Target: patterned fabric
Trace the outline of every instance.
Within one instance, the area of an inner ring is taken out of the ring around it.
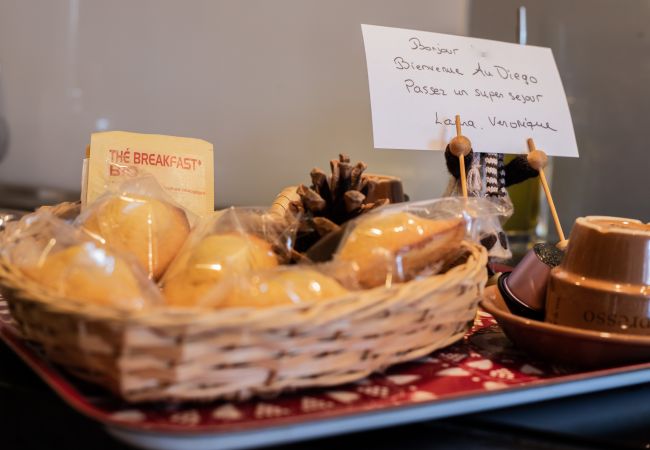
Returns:
[[[506,173],[503,154],[493,153],[481,153],[473,152],[472,162],[467,172],[467,181],[468,195],[474,197],[484,197],[492,199],[501,204],[507,209],[511,210],[512,205],[506,189]],[[512,256],[506,235],[501,230],[501,224],[495,219],[491,227],[481,232],[480,241],[488,251],[489,256],[493,259],[505,260]],[[460,181],[453,176],[444,195],[449,196],[457,196],[461,195]]]
[[[463,339],[454,344],[410,363],[402,364],[354,383],[287,393],[276,397],[256,399],[240,402],[223,401],[180,404],[127,404],[107,392],[68,376],[57,367],[48,363],[36,349],[18,337],[12,325],[0,317],[0,339],[4,340],[33,367],[38,367],[40,376],[74,407],[105,424],[121,426],[146,432],[182,433],[189,437],[196,434],[203,436],[262,430],[266,427],[297,425],[306,421],[342,417],[374,411],[378,413],[423,402],[451,401],[464,398],[484,398],[497,390],[506,391],[548,382],[561,382],[569,370],[534,359],[514,347],[501,331],[493,317],[483,311],[479,311],[472,328]],[[0,297],[0,311],[5,305]]]
[[[498,161],[497,168],[499,176],[499,196],[504,198],[507,194],[506,187],[506,173],[504,159],[504,154],[498,154]]]
[[[505,198],[507,195],[505,178],[506,174],[503,154],[493,153],[481,154],[484,160],[485,172],[486,195],[489,197]]]
[[[484,179],[482,157],[483,159],[483,154],[474,153],[473,156],[472,163],[467,174],[467,181],[468,195],[472,197],[480,197],[483,190],[483,183]]]
[[[485,193],[487,197],[499,197],[501,193],[499,186],[498,164],[499,160],[498,155],[494,153],[486,153],[488,154],[483,154],[485,171],[485,182],[486,186]]]

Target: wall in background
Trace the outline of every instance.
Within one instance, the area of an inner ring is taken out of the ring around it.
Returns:
[[[372,170],[401,176],[411,197],[419,199],[441,195],[448,180],[440,152],[373,150],[368,89],[360,23],[403,27],[510,41],[515,41],[515,12],[520,3],[528,7],[529,44],[552,47],[568,95],[581,157],[555,160],[553,188],[561,217],[567,232],[576,216],[590,214],[633,216],[650,222],[650,154],[645,123],[650,113],[650,2],[643,0],[494,0],[464,1],[412,0],[187,0],[0,0],[0,113],[7,117],[11,135],[9,153],[0,164],[0,182],[78,188],[80,161],[91,131],[107,128],[200,137],[215,143],[216,191],[218,204],[267,204],[285,184],[308,180],[307,174],[314,164],[324,168],[339,151],[368,162]]]
[[[7,116],[11,137],[9,153],[0,164],[0,182],[78,188],[81,159],[90,134],[97,129],[116,129],[197,137],[212,141],[215,146],[217,204],[268,204],[285,185],[308,181],[308,171],[315,165],[327,169],[328,161],[342,151],[368,163],[372,171],[388,173],[403,177],[407,191],[416,199],[440,196],[448,180],[441,152],[373,150],[368,88],[360,23],[366,23],[467,34],[468,1],[392,0],[275,0],[271,1],[155,0],[0,0],[0,109]]]
[[[521,5],[526,6],[528,18],[528,43],[552,48],[561,75],[571,111],[581,158],[555,158],[553,171],[553,190],[555,201],[565,232],[569,231],[575,218],[584,215],[609,215],[638,218],[650,222],[650,130],[647,125],[650,114],[650,3],[646,0],[630,0],[623,2],[608,0],[476,0],[471,5],[470,32],[473,36],[515,42],[515,30],[512,25],[516,9]]]

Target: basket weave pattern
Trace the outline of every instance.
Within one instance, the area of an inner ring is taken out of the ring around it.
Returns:
[[[111,309],[53,297],[7,262],[0,259],[0,284],[13,316],[25,338],[41,346],[47,357],[81,378],[103,385],[128,401],[174,401],[248,398],[253,395],[269,395],[297,388],[334,385],[354,381],[394,364],[424,356],[461,338],[474,318],[487,276],[486,272],[487,254],[483,247],[465,242],[469,255],[467,261],[442,274],[391,286],[355,292],[340,298],[324,302],[259,309],[187,310],[159,308],[142,313],[121,314]]]

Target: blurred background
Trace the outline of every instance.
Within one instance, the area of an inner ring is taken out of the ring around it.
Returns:
[[[591,214],[627,216],[650,221],[650,152],[646,139],[650,105],[650,4],[647,0],[465,1],[409,0],[186,0],[0,0],[0,206],[26,207],[78,195],[82,157],[92,131],[113,129],[204,138],[214,144],[217,205],[268,204],[285,185],[308,181],[308,171],[315,165],[327,170],[328,161],[342,151],[368,163],[371,171],[400,176],[412,200],[441,196],[448,180],[442,152],[373,150],[366,66],[360,24],[368,23],[516,42],[516,10],[523,4],[528,10],[528,44],[552,47],[564,83],[577,136],[581,158],[554,160],[552,183],[555,199],[566,233],[577,216]]]

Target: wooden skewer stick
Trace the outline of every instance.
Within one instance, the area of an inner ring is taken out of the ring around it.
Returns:
[[[558,246],[564,246],[566,241],[552,197],[543,169],[547,165],[548,159],[547,155],[542,151],[536,149],[533,139],[529,138],[527,142],[529,153],[527,157],[530,166],[539,171],[539,178],[546,196],[559,238]]]
[[[460,115],[455,115],[456,135],[450,142],[450,152],[459,158],[461,185],[462,194],[464,198],[468,198],[467,188],[467,184],[465,168],[465,157],[471,150],[471,143],[467,137],[461,135],[461,126]]]
[[[460,170],[461,180],[461,186],[463,197],[466,198],[468,197],[467,190],[467,183],[465,170],[465,165],[464,156],[462,153],[459,157]],[[460,116],[456,114],[455,119],[456,133],[457,137],[462,135],[461,130]]]

